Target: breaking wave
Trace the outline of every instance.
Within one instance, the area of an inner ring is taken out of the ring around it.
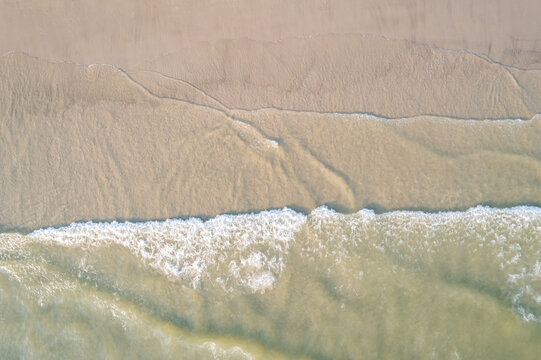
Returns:
[[[82,345],[90,346],[111,336],[126,344],[140,343],[141,347],[126,345],[124,357],[160,354],[165,358],[175,358],[178,351],[192,351],[195,357],[207,357],[210,351],[218,358],[259,358],[258,353],[273,358],[266,350],[318,358],[357,358],[374,348],[381,338],[394,339],[381,352],[369,357],[400,358],[405,347],[419,359],[435,351],[439,357],[489,357],[505,350],[520,357],[540,351],[541,295],[541,208],[525,206],[503,209],[478,206],[467,211],[433,213],[402,211],[377,214],[368,209],[345,215],[321,206],[305,216],[288,208],[241,215],[221,215],[206,221],[194,218],[144,222],[76,223],[64,227],[41,229],[28,234],[0,234],[0,315],[6,332],[29,341],[0,341],[0,349],[15,358],[29,356],[47,348],[50,337],[58,332],[56,318],[62,316],[77,324],[76,331],[88,327],[89,331],[74,340],[64,353],[69,357],[78,355]],[[44,332],[37,343],[25,329],[37,326]],[[150,328],[161,340],[153,347],[146,344]],[[182,330],[181,335],[169,335],[171,324]],[[30,341],[35,348],[24,346],[14,349],[11,344],[26,344]],[[105,357],[116,356],[105,348],[101,354]],[[178,350],[172,350],[163,344],[178,344]],[[101,323],[99,332],[92,326]]]

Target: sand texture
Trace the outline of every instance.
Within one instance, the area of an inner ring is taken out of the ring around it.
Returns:
[[[322,359],[539,359],[541,348],[541,0],[0,0],[0,359]]]
[[[251,40],[227,40],[191,48],[178,53],[166,55],[140,67],[141,70],[152,69],[156,72],[146,72],[144,78],[135,72],[133,77],[159,96],[183,97],[170,92],[173,79],[180,79],[177,88],[190,86],[215,99],[219,99],[225,107],[252,110],[270,108],[281,110],[297,110],[319,112],[363,112],[390,118],[432,115],[460,118],[490,119],[507,118],[530,118],[541,111],[541,97],[538,88],[541,83],[536,71],[526,71],[508,67],[471,53],[436,49],[429,46],[362,36],[337,35],[305,39],[289,39],[274,43],[264,43]]]
[[[92,219],[155,219],[196,215],[207,216],[289,206],[308,211],[324,203],[346,212],[368,207],[383,210],[408,208],[433,210],[462,209],[479,204],[506,205],[541,202],[541,165],[540,161],[541,109],[540,3],[536,1],[420,1],[196,1],[97,1],[0,1],[0,92],[0,226],[4,229],[30,229]]]
[[[405,119],[391,119],[359,114],[336,114],[269,109],[248,111],[231,109],[194,87],[153,74],[139,72],[132,75],[108,65],[86,66],[40,60],[23,54],[11,53],[0,59],[1,82],[0,160],[4,175],[0,178],[0,217],[4,229],[29,229],[81,220],[144,219],[240,212],[288,206],[310,210],[326,203],[346,212],[369,206],[380,210],[406,208],[443,209],[465,208],[477,204],[504,205],[541,202],[541,166],[540,159],[541,118],[535,117],[530,120],[459,120],[442,116],[421,116]],[[536,78],[523,75],[525,80],[536,84]],[[149,83],[143,87],[135,79]]]
[[[464,50],[488,56],[493,60],[518,67],[541,68],[541,25],[539,18],[541,3],[537,0],[303,0],[296,1],[282,0],[192,0],[118,1],[100,0],[93,1],[75,0],[5,0],[0,3],[0,53],[11,51],[29,52],[33,55],[54,60],[63,60],[84,63],[111,63],[128,68],[169,53],[174,53],[201,42],[214,42],[224,39],[251,39],[261,41],[277,41],[288,38],[309,38],[316,35],[341,34],[361,34],[417,42],[448,49]]]

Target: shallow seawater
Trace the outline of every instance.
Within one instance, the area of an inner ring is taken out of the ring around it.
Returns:
[[[0,359],[92,358],[251,359],[299,358],[325,359],[536,359],[541,352],[541,208],[529,207],[502,209],[477,207],[467,211],[431,214],[420,212],[393,212],[378,215],[366,209],[346,216],[321,207],[306,216],[289,209],[242,215],[223,215],[207,221],[197,219],[156,221],[140,223],[78,223],[62,228],[43,229],[27,234],[0,234]]]

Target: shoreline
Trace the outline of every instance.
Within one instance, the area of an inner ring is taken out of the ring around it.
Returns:
[[[201,221],[203,224],[209,221],[224,217],[232,217],[255,216],[281,212],[282,211],[292,211],[297,214],[309,218],[312,213],[316,211],[328,211],[333,214],[339,216],[345,216],[354,215],[360,213],[367,213],[372,214],[377,217],[399,215],[397,214],[410,215],[442,216],[457,214],[455,215],[463,214],[477,210],[502,211],[533,210],[531,211],[541,212],[541,204],[526,203],[524,204],[514,204],[506,206],[493,206],[485,204],[480,204],[465,208],[445,209],[429,209],[411,208],[384,210],[378,210],[368,207],[347,212],[343,212],[329,205],[321,205],[311,210],[287,206],[280,208],[276,208],[252,210],[245,212],[227,212],[218,214],[213,216],[207,215],[198,215],[182,216],[159,219],[120,219],[102,220],[98,219],[80,220],[65,224],[60,224],[46,225],[42,227],[33,229],[19,229],[15,228],[9,229],[3,228],[0,224],[0,235],[5,234],[13,234],[25,236],[45,230],[60,230],[79,225],[137,225],[157,223],[163,223],[171,221]]]

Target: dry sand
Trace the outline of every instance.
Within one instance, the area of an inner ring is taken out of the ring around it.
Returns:
[[[149,219],[237,212],[291,206],[309,210],[326,203],[346,212],[369,206],[379,209],[418,208],[434,210],[464,208],[478,204],[505,205],[541,202],[541,117],[541,54],[541,23],[536,19],[541,10],[539,1],[305,1],[159,1],[152,2],[0,1],[0,79],[0,226],[4,229],[29,229],[90,219]]]
[[[199,42],[213,42],[225,39],[252,39],[258,41],[276,41],[288,38],[307,38],[317,35],[340,34],[363,34],[426,43],[438,47],[470,51],[486,55],[499,62],[524,67],[541,68],[541,25],[539,18],[541,3],[536,0],[303,0],[296,1],[282,0],[156,0],[152,1],[100,0],[91,1],[77,0],[2,0],[0,4],[0,53],[13,50],[26,52],[49,59],[74,61],[82,63],[110,63],[129,68],[146,61],[193,46]]]

